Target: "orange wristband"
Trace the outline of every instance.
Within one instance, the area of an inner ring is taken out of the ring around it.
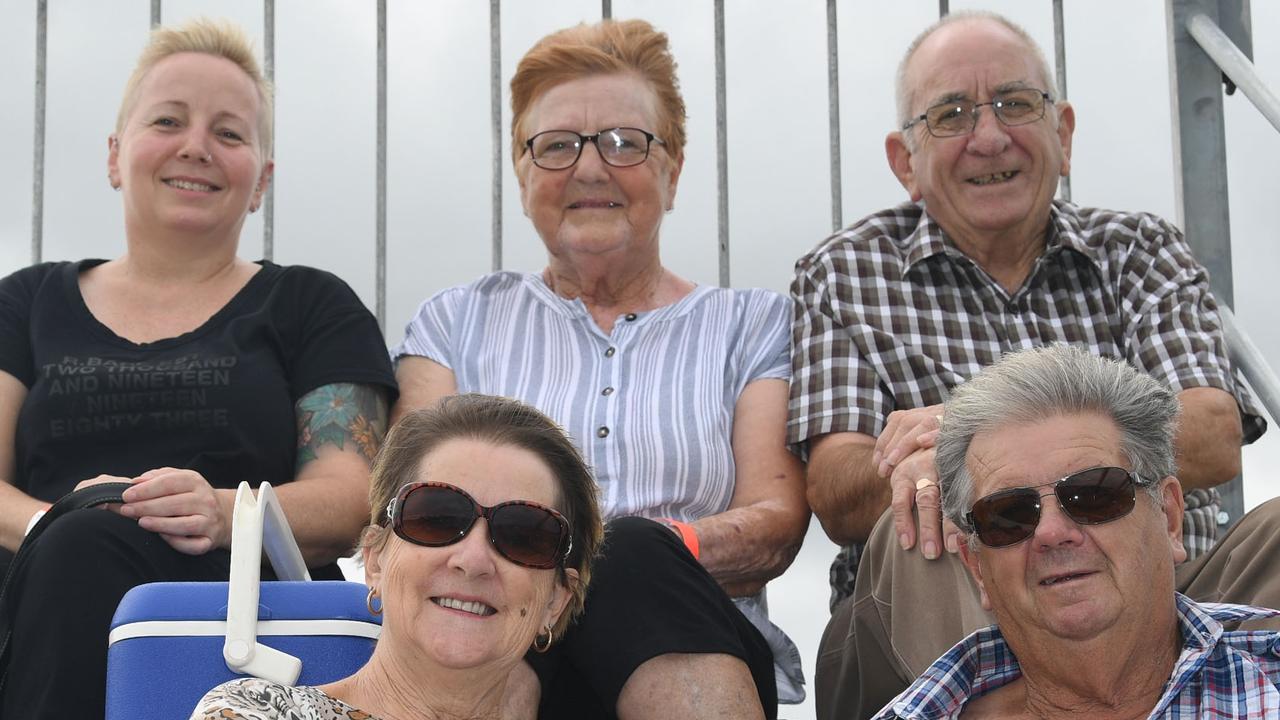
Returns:
[[[691,553],[696,560],[700,559],[700,546],[698,537],[696,531],[690,524],[683,522],[663,517],[662,521],[678,533],[686,547]]]

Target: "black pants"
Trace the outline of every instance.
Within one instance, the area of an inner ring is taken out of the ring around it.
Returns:
[[[11,579],[15,610],[11,658],[0,708],[0,720],[104,718],[105,709],[106,656],[109,625],[119,601],[129,589],[142,583],[160,581],[226,581],[229,569],[229,552],[219,549],[198,557],[174,551],[159,535],[139,528],[136,521],[96,507],[72,512],[58,519],[35,541],[21,574]],[[341,577],[335,565],[313,574]]]
[[[668,528],[642,518],[622,518],[608,524],[602,552],[595,565],[583,615],[547,654],[530,653],[525,657],[535,669],[542,684],[541,718],[615,718],[617,699],[630,674],[645,661],[667,653],[715,653],[733,655],[748,664],[767,718],[776,718],[777,700],[772,653],[763,637]]]

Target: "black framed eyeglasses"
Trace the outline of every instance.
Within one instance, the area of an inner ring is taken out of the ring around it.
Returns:
[[[411,543],[431,547],[441,547],[460,542],[483,516],[487,522],[490,545],[501,555],[515,564],[531,568],[548,569],[561,566],[566,562],[572,548],[572,537],[568,521],[556,510],[531,501],[514,500],[487,507],[481,505],[462,489],[446,483],[434,482],[418,482],[404,485],[386,508],[386,514],[396,535]]]
[[[1042,498],[1047,496],[1039,491],[1050,486],[1061,508],[1074,522],[1084,525],[1096,525],[1111,522],[1129,514],[1135,506],[1136,487],[1146,485],[1133,473],[1120,467],[1095,467],[1078,472],[1055,481],[1034,486],[1011,488],[987,495],[976,501],[962,519],[984,545],[994,548],[1008,547],[1023,542],[1032,536],[1041,518]]]
[[[1032,123],[1044,117],[1047,104],[1054,102],[1049,93],[1035,88],[1027,88],[996,93],[990,102],[976,103],[970,100],[954,100],[934,105],[902,126],[902,130],[906,131],[923,121],[931,135],[938,137],[950,137],[968,134],[976,128],[979,108],[990,106],[998,119],[1007,126],[1018,126]]]
[[[607,164],[616,167],[628,167],[642,164],[649,155],[651,144],[665,145],[664,141],[647,131],[629,126],[599,130],[596,134],[585,135],[569,130],[548,130],[533,135],[524,143],[535,165],[545,170],[561,170],[575,166],[587,142],[595,144],[602,160]]]

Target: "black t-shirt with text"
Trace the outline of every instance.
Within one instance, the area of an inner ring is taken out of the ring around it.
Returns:
[[[17,422],[15,486],[34,496],[51,502],[74,488],[79,481],[102,474],[131,477],[164,465],[199,471],[214,487],[233,488],[241,481],[283,483],[294,477],[298,428],[294,405],[304,394],[329,383],[366,383],[387,388],[389,401],[394,401],[395,383],[384,342],[374,319],[348,286],[332,274],[301,266],[282,267],[267,261],[232,300],[199,328],[177,337],[139,345],[116,335],[91,315],[79,290],[78,275],[104,261],[88,260],[77,263],[44,263],[21,270],[0,281],[0,367],[29,388]]]

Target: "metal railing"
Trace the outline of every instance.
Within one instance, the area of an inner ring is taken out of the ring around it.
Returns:
[[[1235,321],[1231,256],[1223,84],[1229,95],[1238,87],[1276,129],[1280,131],[1280,102],[1260,79],[1249,57],[1252,45],[1249,0],[1166,0],[1169,33],[1171,86],[1173,90],[1174,148],[1178,220],[1198,259],[1208,268],[1214,292],[1220,302],[1226,338],[1231,358],[1272,418],[1280,417],[1280,383],[1260,352]],[[1224,510],[1232,523],[1244,513],[1244,498],[1240,479],[1220,487]]]
[[[1232,356],[1272,417],[1280,414],[1280,386],[1261,354],[1237,326],[1228,308],[1233,304],[1222,85],[1225,79],[1228,94],[1238,87],[1276,129],[1280,130],[1280,101],[1260,80],[1251,62],[1250,0],[1166,0],[1169,32],[1178,221],[1200,261],[1209,269],[1215,293],[1221,302]],[[387,0],[377,0],[377,139],[375,245],[376,315],[380,326],[386,323],[387,183]],[[729,195],[724,0],[713,0],[717,203],[719,283],[730,285]],[[504,231],[502,217],[504,164],[501,59],[501,0],[490,0],[490,60],[492,269],[503,267]],[[47,67],[48,0],[36,0],[35,112],[32,193],[31,261],[39,262],[43,256]],[[837,0],[826,0],[831,222],[833,230],[843,226]],[[1059,92],[1065,99],[1067,83],[1063,0],[1052,0],[1056,78]],[[275,1],[264,0],[264,71],[270,80],[275,76]],[[274,182],[264,199],[263,256],[270,260],[274,253]],[[1244,513],[1239,481],[1224,489],[1227,510],[1233,520]],[[151,26],[161,23],[162,0],[150,0]],[[1071,199],[1070,178],[1061,179],[1060,197]],[[612,17],[612,1],[601,0],[601,17]],[[949,1],[939,0],[939,15],[949,13]]]
[[[387,167],[387,48],[386,41],[387,13],[386,0],[377,0],[377,131],[375,249],[375,314],[380,325],[385,326],[386,315]],[[720,285],[730,286],[729,188],[724,0],[713,0],[716,127],[717,235]],[[502,214],[504,165],[501,60],[501,0],[490,0],[490,87],[492,160],[491,223],[491,269],[502,270],[504,237]],[[37,0],[36,139],[33,171],[32,262],[40,262],[43,254],[43,206],[47,0]],[[837,0],[827,0],[828,85],[829,103],[831,213],[833,230],[843,226],[840,122]],[[275,77],[275,0],[264,0],[264,72],[270,81]],[[1065,98],[1066,70],[1062,0],[1053,0],[1056,69],[1059,88]],[[263,257],[269,260],[274,258],[274,212],[275,182],[269,185],[263,206]],[[153,27],[161,23],[163,0],[150,0],[150,22]],[[612,0],[601,0],[601,18],[612,18]],[[1069,178],[1062,179],[1061,196],[1070,200]],[[949,13],[949,1],[939,0],[939,15]]]
[[[1221,310],[1224,331],[1232,364],[1245,376],[1256,397],[1272,418],[1280,417],[1280,379],[1268,363],[1262,352],[1240,328],[1233,312],[1224,306]]]

